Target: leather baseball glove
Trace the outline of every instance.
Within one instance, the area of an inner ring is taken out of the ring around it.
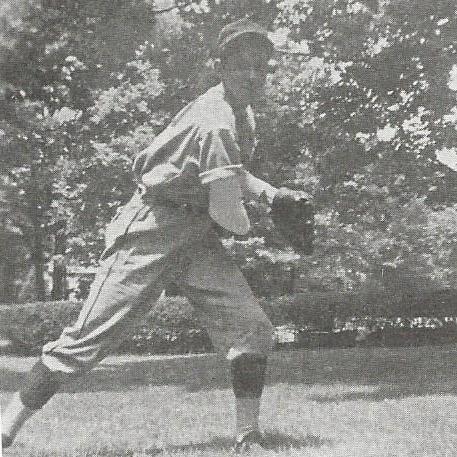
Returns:
[[[310,195],[302,191],[291,190],[287,188],[280,188],[273,200],[271,207],[271,217],[276,227],[291,246],[299,253],[305,255],[310,255],[313,251],[314,229],[314,209]]]

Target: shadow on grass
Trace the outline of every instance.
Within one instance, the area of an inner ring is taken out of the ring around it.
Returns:
[[[429,394],[457,394],[457,378],[456,374],[457,346],[444,347],[394,348],[367,348],[285,351],[275,353],[271,356],[267,379],[268,385],[283,383],[294,385],[331,385],[362,386],[361,389],[319,393],[310,392],[306,397],[317,402],[332,402],[362,399],[375,401],[391,398]],[[229,371],[227,362],[212,354],[198,357],[143,360],[130,361],[124,364],[109,364],[63,386],[62,391],[67,392],[126,391],[141,386],[182,386],[188,391],[212,390],[230,387]],[[0,369],[0,391],[16,391],[25,376],[24,372],[4,367]],[[363,386],[373,386],[365,391]]]
[[[328,392],[320,394],[311,394],[305,397],[307,400],[314,401],[318,403],[337,403],[349,401],[373,401],[377,402],[385,400],[428,395],[448,395],[457,396],[457,382],[436,383],[430,382],[430,384],[409,384],[379,385],[375,390],[370,389],[365,392],[361,391],[355,392],[338,392],[334,394]]]
[[[278,452],[291,449],[312,448],[317,448],[332,444],[331,440],[308,434],[304,437],[299,438],[276,431],[269,431],[264,433],[265,442],[264,449]],[[172,455],[176,453],[190,453],[191,456],[195,452],[230,452],[233,445],[233,440],[227,437],[216,437],[207,442],[192,443],[181,445],[170,445],[163,449],[152,447],[141,452],[141,455],[149,456],[163,456]],[[139,452],[129,449],[124,450],[107,448],[100,448],[94,451],[85,451],[84,457],[134,457]],[[43,454],[43,457],[57,457],[61,454],[51,453]]]
[[[129,362],[121,365],[105,365],[67,383],[62,386],[61,391],[69,393],[80,392],[115,391],[122,392],[142,386],[183,386],[189,391],[211,390],[230,387],[228,363],[212,354],[205,357],[165,359]],[[27,373],[11,369],[0,368],[0,391],[15,391],[22,383]]]
[[[263,448],[266,450],[279,451],[291,449],[298,449],[308,447],[317,448],[331,444],[331,440],[308,434],[305,437],[299,438],[276,431],[264,432],[264,444]],[[216,437],[207,442],[196,443],[192,443],[181,445],[169,446],[164,451],[156,448],[152,448],[145,451],[145,455],[158,456],[164,453],[186,452],[225,451],[230,451],[233,445],[233,440],[226,437]]]

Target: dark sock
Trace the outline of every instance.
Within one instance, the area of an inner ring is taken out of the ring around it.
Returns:
[[[236,414],[236,429],[237,439],[241,439],[251,433],[258,430],[259,424],[258,425],[260,406],[260,401],[264,385],[266,368],[266,357],[245,354],[233,360],[231,365],[232,381],[235,396]]]
[[[40,409],[55,393],[59,389],[60,384],[55,373],[53,373],[40,359],[32,368],[28,374],[24,384],[20,391],[20,399],[25,406],[32,409]]]
[[[232,381],[235,397],[240,398],[259,398],[261,397],[265,380],[265,376],[268,357],[250,354],[244,354],[234,359],[231,363],[231,371]]]

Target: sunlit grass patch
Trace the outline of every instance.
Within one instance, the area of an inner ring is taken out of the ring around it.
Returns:
[[[384,350],[337,350],[278,353],[273,356],[262,406],[261,423],[266,433],[266,449],[253,449],[251,456],[358,457],[437,457],[457,455],[457,381],[455,375],[456,349],[450,347]],[[56,395],[44,409],[27,423],[14,445],[4,456],[79,457],[149,456],[206,457],[228,457],[232,443],[234,414],[232,394],[223,361],[213,356],[192,358],[125,361],[127,365],[107,364],[108,369],[99,370],[92,380],[83,380]],[[3,405],[11,393],[3,391],[1,398]],[[9,373],[12,383],[15,375],[13,367]]]

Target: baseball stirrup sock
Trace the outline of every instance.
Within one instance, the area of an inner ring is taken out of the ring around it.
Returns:
[[[260,398],[236,398],[236,433],[237,437],[244,436],[250,432],[259,430]]]
[[[236,432],[238,436],[246,434],[252,431],[258,430],[259,426],[258,422],[260,407],[260,401],[264,385],[266,368],[266,357],[254,355],[242,355],[233,360],[231,365],[232,381],[236,403]]]
[[[56,374],[52,372],[49,368],[40,361],[39,360],[28,374],[24,385],[20,392],[20,399],[24,405],[31,409],[40,409],[55,393],[58,390],[60,383],[57,379]]]
[[[1,428],[2,432],[2,447],[8,447],[12,442],[24,423],[38,410],[32,409],[24,405],[21,400],[19,392],[14,394],[12,399],[2,414],[2,424]]]

